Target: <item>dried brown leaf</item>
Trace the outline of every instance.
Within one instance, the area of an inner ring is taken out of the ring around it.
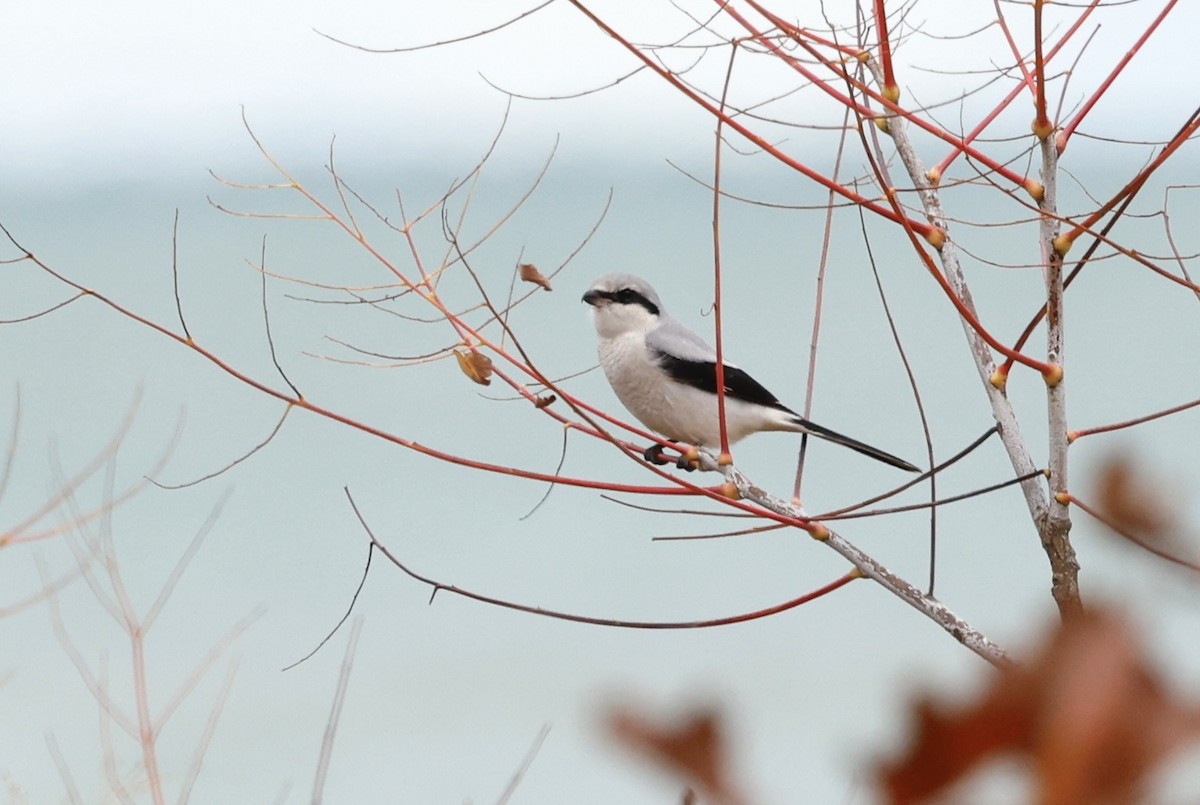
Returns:
[[[1173,517],[1168,503],[1156,484],[1149,482],[1138,473],[1130,460],[1118,457],[1107,461],[1100,471],[1097,481],[1098,501],[1103,515],[1119,530],[1125,530],[1146,537],[1158,537],[1173,524]]]
[[[555,395],[551,394],[544,397],[537,397],[534,404],[537,409],[543,409],[553,404],[557,399]]]
[[[528,263],[519,264],[519,276],[522,281],[532,283],[538,285],[548,291],[552,291],[550,280],[538,270],[534,264]]]
[[[1099,472],[1094,493],[1097,501],[1097,516],[1115,532],[1130,542],[1158,557],[1196,572],[1200,572],[1200,563],[1197,559],[1197,539],[1186,534],[1178,501],[1182,497],[1180,493],[1172,492],[1162,480],[1137,467],[1130,458],[1118,456],[1107,461]]]
[[[1111,614],[1089,612],[1066,621],[1050,638],[1030,663],[1005,669],[977,702],[956,710],[940,708],[927,699],[913,705],[917,724],[907,756],[880,768],[882,785],[891,803],[914,803],[927,800],[961,781],[970,771],[995,757],[1011,753],[1026,757],[1033,772],[1037,801],[1046,805],[1079,805],[1083,803],[1129,803],[1137,801],[1148,775],[1173,751],[1200,737],[1200,711],[1193,704],[1173,699],[1156,676],[1125,623]]]
[[[493,371],[491,358],[475,350],[455,350],[455,355],[461,370],[466,375],[474,382],[481,385],[490,385]]]
[[[609,715],[609,727],[617,740],[688,781],[698,784],[713,801],[730,805],[743,801],[736,794],[728,773],[728,756],[722,724],[718,716],[710,711],[695,712],[678,723],[665,725],[649,720],[633,709],[618,708]]]

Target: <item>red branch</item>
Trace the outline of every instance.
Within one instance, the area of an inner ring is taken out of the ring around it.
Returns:
[[[1095,104],[1106,92],[1131,59],[1140,51],[1144,44],[1174,7],[1178,0],[1170,0],[1159,14],[1134,44],[1124,55],[1110,73],[1067,126],[1063,128],[1056,139],[1056,146],[1060,154],[1066,149],[1069,139],[1078,125],[1087,115]]]
[[[1200,130],[1200,107],[1196,107],[1185,124],[1167,144],[1153,161],[1139,172],[1129,183],[1081,223],[1073,226],[1070,232],[1059,236],[1055,243],[1055,248],[1060,254],[1064,254],[1079,236],[1092,228],[1096,222],[1127,196],[1137,193],[1154,172],[1181,146],[1194,134]],[[1172,275],[1168,275],[1173,279],[1178,280]]]
[[[1045,87],[1045,69],[1046,59],[1043,54],[1042,25],[1045,0],[1034,0],[1033,6],[1034,16],[1034,43],[1035,51],[1034,66],[1036,95],[1035,102],[1035,117],[1033,125],[1034,134],[1041,140],[1045,140],[1053,131],[1053,126],[1048,117]]]
[[[1149,540],[1118,524],[1095,508],[1086,504],[1075,496],[1070,494],[1065,494],[1070,503],[1076,506],[1118,534],[1141,548],[1162,559],[1192,571],[1200,572],[1200,564],[1188,561],[1159,547]]]
[[[1072,442],[1081,437],[1114,431],[1138,425],[1180,412],[1200,405],[1200,399],[1198,399],[1166,409],[1139,417],[1106,425],[1074,430],[1068,432],[1068,441]]]
[[[960,149],[992,171],[1033,194],[1039,185],[1035,181],[1031,187],[1029,178],[1018,175],[1002,164],[970,146],[962,139],[897,105],[869,86],[858,81],[837,63],[824,56],[805,41],[793,39],[804,49],[830,71],[885,107],[889,113],[903,117],[917,127]],[[857,103],[814,74],[801,63],[788,54],[772,39],[761,32],[736,11],[722,3],[722,10],[745,28],[763,45],[788,65],[840,103],[847,106],[868,119],[873,119],[878,116],[874,111]],[[790,30],[792,26],[785,21],[764,8],[754,0],[745,0],[749,5],[782,30]]]
[[[624,47],[649,68],[671,84],[680,92],[761,149],[789,167],[856,204],[896,223],[906,220],[917,231],[928,237],[934,232],[934,227],[926,223],[908,219],[885,207],[824,176],[783,152],[737,120],[721,112],[716,106],[693,90],[675,75],[652,60],[635,45],[621,36],[578,0],[569,1],[603,31]]]
[[[884,8],[884,0],[874,0],[874,17],[879,36],[880,61],[884,74],[884,81],[882,93],[883,97],[895,102],[900,98],[900,90],[896,83],[893,70],[893,63],[889,39],[888,24],[886,12]]]
[[[1033,79],[1028,72],[1022,57],[1013,40],[1002,15],[998,11],[998,19],[1024,77],[1024,81],[1016,86],[981,121],[964,139],[964,143],[971,143],[1004,111],[1026,86],[1033,90]],[[1087,18],[1099,4],[1101,0],[1093,0],[1092,4],[1084,10],[1062,37],[1046,54],[1045,61],[1050,62],[1079,29]],[[956,146],[950,152],[929,174],[931,181],[937,182],[953,162],[963,151]]]

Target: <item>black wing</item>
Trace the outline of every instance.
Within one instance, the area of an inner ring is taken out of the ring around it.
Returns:
[[[659,350],[652,350],[655,359],[674,381],[706,391],[715,395],[717,391],[716,374],[716,363],[711,361],[697,361],[684,359]],[[744,371],[736,367],[725,365],[723,374],[724,384],[724,391],[727,397],[765,406],[791,413],[773,394]]]

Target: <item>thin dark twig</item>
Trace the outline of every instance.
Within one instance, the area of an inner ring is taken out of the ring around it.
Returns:
[[[723,324],[720,204],[722,196],[720,190],[722,171],[722,150],[725,108],[734,66],[734,60],[739,50],[734,42],[726,69],[714,138],[713,190],[712,209],[713,289],[714,341],[715,353],[715,375],[720,447],[720,462],[731,462],[726,416],[725,381],[723,351]]]
[[[264,235],[262,241],[260,260],[260,265],[264,270],[259,273],[262,279],[261,289],[262,307],[267,338],[272,361],[279,374],[298,399],[303,399],[303,396],[284,371],[278,361],[270,325],[267,298],[267,280],[265,256],[266,252],[266,236]]]
[[[560,458],[553,474],[558,477],[565,462],[567,451],[570,428],[564,427],[563,430],[562,445]],[[533,515],[546,501],[555,488],[556,483],[552,481],[548,486],[542,497],[529,512],[518,519],[524,521]]]
[[[1194,186],[1182,185],[1169,185],[1164,192],[1164,199],[1161,214],[1163,220],[1164,230],[1167,242],[1184,278],[1190,283],[1195,284],[1188,271],[1186,261],[1182,256],[1177,248],[1172,230],[1169,209],[1171,190],[1181,188],[1194,189]],[[1200,291],[1195,291],[1196,298],[1200,299]]]
[[[929,465],[934,465],[934,452],[930,425],[915,374],[904,347],[888,302],[869,237],[865,217],[861,206],[858,210],[862,236],[868,259],[886,320],[899,358],[906,374],[922,427]],[[929,477],[929,576],[926,596],[935,597],[937,534],[937,487],[936,472],[930,472]]]
[[[353,193],[337,173],[335,162],[335,151],[336,135],[330,140],[329,153],[329,161],[327,169],[332,178],[334,187],[346,216],[347,222],[355,237],[361,240],[366,239],[348,202],[346,195],[346,189]],[[355,193],[356,198],[361,198]]]
[[[85,296],[90,295],[85,291],[81,291],[71,297],[48,308],[29,315],[12,319],[0,319],[0,325],[5,324],[16,324],[30,321],[53,312]]]
[[[813,320],[810,339],[808,370],[806,380],[803,414],[805,418],[812,418],[812,404],[815,387],[815,376],[824,301],[824,290],[833,222],[835,192],[830,188],[827,193],[821,251],[817,271],[814,297]],[[807,433],[802,433],[798,450],[792,496],[794,500],[800,500],[805,464],[809,441]],[[850,111],[848,106],[843,113],[843,134],[839,138],[831,176],[835,181],[839,181],[845,149],[846,132]]]
[[[172,270],[174,295],[177,311],[181,326],[187,339],[191,342],[192,338],[183,313],[179,285],[178,262],[178,235],[180,214],[178,208],[176,208],[174,217],[172,235]]]
[[[932,509],[952,503],[989,493],[1010,486],[1017,485],[1031,479],[1046,475],[1046,471],[1040,469],[983,487],[941,499],[907,505],[829,515],[814,515],[814,519],[826,521],[852,519],[928,509]]]
[[[1189,570],[1200,573],[1200,563],[1191,562],[1160,548],[1145,538],[1137,535],[1107,517],[1097,509],[1088,505],[1073,495],[1069,495],[1070,502],[1121,536],[1143,549],[1160,558]]]
[[[791,600],[752,612],[715,619],[677,622],[645,621],[631,621],[593,617],[535,607],[488,596],[437,581],[413,571],[378,540],[358,508],[348,488],[344,486],[344,492],[355,515],[371,540],[371,544],[407,576],[431,588],[430,604],[438,591],[443,590],[482,603],[515,611],[572,622],[621,628],[656,630],[673,630],[716,627],[735,624],[770,616],[789,610],[834,591],[854,580],[863,577],[860,571],[854,569],[830,583]]]
[[[219,469],[192,480],[178,484],[165,484],[148,477],[145,479],[157,487],[168,490],[177,490],[200,484],[224,473],[246,460],[270,443],[280,430],[293,407],[289,402],[286,406],[283,415],[265,439],[257,444],[250,450]]]
[[[507,20],[497,25],[462,36],[430,43],[398,48],[371,48],[342,40],[313,28],[314,33],[335,43],[369,53],[388,54],[418,51],[466,41],[487,35],[511,25],[533,14],[550,5],[555,0],[546,1]]]
[[[373,539],[368,546],[368,557],[360,581],[353,595],[349,606],[343,616],[328,634],[307,654],[298,660],[284,667],[281,671],[291,670],[309,659],[317,653],[334,635],[349,618],[367,579],[372,558],[376,544]]]
[[[510,275],[510,281],[507,298],[503,310],[505,325],[507,323],[512,310],[513,298],[516,288],[516,284],[520,274],[520,268],[524,261],[525,248],[523,245],[518,254],[513,270]],[[507,338],[507,332],[503,329],[501,333],[500,346],[504,350]]]
[[[652,541],[672,542],[679,541],[697,541],[726,538],[740,536],[746,536],[758,534],[789,527],[779,523],[768,524],[730,531],[690,535],[673,535],[653,537]]]
[[[646,69],[646,65],[640,65],[606,83],[573,92],[555,95],[533,95],[514,91],[501,86],[481,73],[480,77],[487,85],[511,98],[535,101],[558,101],[575,99],[607,90],[613,88]]]
[[[707,511],[696,509],[671,509],[639,505],[602,493],[599,497],[604,500],[636,510],[655,513],[694,515],[714,517],[751,518],[757,519],[757,515],[742,511],[731,512],[725,511]]]
[[[825,514],[822,519],[835,517],[892,497],[920,483],[928,477],[943,470],[957,462],[976,449],[992,436],[998,433],[998,427],[993,425],[983,434],[958,453],[928,471],[889,491],[876,496]]]

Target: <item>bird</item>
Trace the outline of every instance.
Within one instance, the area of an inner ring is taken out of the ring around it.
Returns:
[[[659,296],[648,282],[634,274],[615,272],[598,277],[581,299],[590,306],[597,335],[599,361],[610,385],[623,406],[644,425],[670,441],[700,447],[720,447],[720,427],[716,387],[717,353],[703,338],[667,313]],[[723,362],[726,431],[730,445],[758,431],[782,431],[806,433],[843,446],[900,469],[918,473],[918,468],[905,460],[807,420],[789,408],[744,370],[729,362]],[[662,465],[663,444],[655,444],[645,451],[646,460]],[[693,469],[683,456],[678,463],[681,468]]]

